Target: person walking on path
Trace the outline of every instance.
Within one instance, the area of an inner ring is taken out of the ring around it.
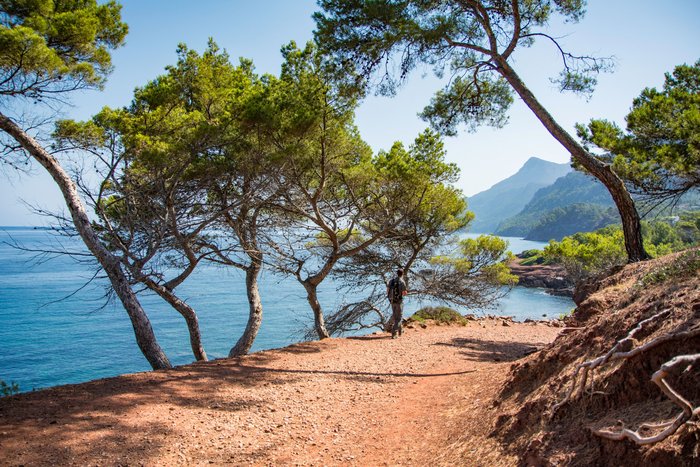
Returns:
[[[392,329],[392,339],[396,338],[402,334],[402,316],[403,298],[407,293],[407,288],[403,278],[403,269],[397,269],[397,275],[389,281],[387,288],[387,295],[392,307],[393,324]]]

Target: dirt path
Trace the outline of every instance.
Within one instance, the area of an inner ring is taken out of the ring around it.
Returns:
[[[495,459],[507,464],[507,459],[495,457],[487,463],[483,452],[498,452],[487,437],[491,421],[499,413],[491,403],[513,360],[553,340],[559,330],[542,324],[515,324],[505,327],[501,321],[486,320],[463,327],[432,326],[407,330],[402,338],[392,341],[386,334],[299,344],[287,348],[257,353],[244,358],[189,365],[172,370],[129,375],[0,399],[0,465],[222,465],[381,465],[492,464]]]

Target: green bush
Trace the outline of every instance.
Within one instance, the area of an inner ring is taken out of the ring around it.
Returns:
[[[536,249],[528,249],[530,250],[525,250],[517,255],[519,256],[519,257],[524,259],[534,257],[540,256],[542,252],[540,250]]]
[[[567,312],[561,313],[559,315],[559,320],[562,320],[568,317],[572,316],[576,309],[577,308],[573,308]]]
[[[0,379],[0,396],[10,396],[16,394],[20,392],[19,385],[13,381],[9,385],[4,381]]]
[[[624,264],[627,260],[621,226],[617,225],[611,225],[595,232],[585,233],[579,233],[563,238],[560,242],[552,241],[544,248],[543,255],[546,262],[562,264],[575,281],[604,272],[614,266]],[[691,247],[700,243],[700,235],[695,228],[695,220],[700,217],[698,212],[687,212],[680,215],[677,223],[668,218],[642,223],[645,250],[653,257],[661,256]]]
[[[460,324],[464,325],[468,323],[467,319],[454,309],[444,306],[433,307],[429,306],[430,307],[425,307],[419,310],[409,318],[415,321],[422,322],[426,320],[432,320],[441,324]]]
[[[591,233],[579,233],[564,238],[559,242],[552,241],[544,250],[544,255],[549,261],[562,264],[575,282],[586,277],[597,274],[612,267],[626,262],[626,255],[622,230],[616,226],[610,226]]]

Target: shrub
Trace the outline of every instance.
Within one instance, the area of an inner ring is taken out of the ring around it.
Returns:
[[[469,321],[457,311],[449,307],[443,306],[434,307],[428,306],[430,307],[425,307],[419,310],[409,318],[412,320],[421,322],[427,320],[432,320],[441,324],[453,324],[451,323],[466,325]]]
[[[518,258],[519,257],[524,259],[542,255],[541,254],[541,251],[537,249],[528,249],[530,250],[525,250],[518,254]]]
[[[589,233],[578,233],[564,238],[559,242],[552,241],[544,249],[543,255],[546,261],[562,264],[574,281],[597,275],[617,265],[624,264],[627,259],[624,247],[624,238],[621,227],[617,224]],[[699,217],[697,212],[687,212],[680,216],[681,221],[673,225],[667,220],[658,220],[642,223],[645,249],[653,257],[658,257],[696,245],[700,241],[700,237],[695,230],[694,220]]]
[[[595,275],[612,267],[626,262],[626,255],[624,247],[624,238],[621,229],[616,226],[611,226],[592,233],[578,233],[570,237],[566,237],[560,242],[551,241],[549,245],[544,249],[544,256],[551,261],[562,264],[575,282],[589,276]]]
[[[677,280],[681,278],[685,278],[692,277],[700,271],[700,250],[696,249],[684,253],[680,255],[670,264],[660,269],[653,271],[646,275],[639,281],[641,286],[644,287],[665,282],[669,280]]]
[[[10,396],[16,394],[20,392],[19,385],[13,381],[9,385],[4,381],[0,379],[0,396]]]

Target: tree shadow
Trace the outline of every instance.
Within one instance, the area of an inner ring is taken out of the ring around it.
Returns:
[[[436,345],[456,347],[460,349],[459,354],[463,356],[468,360],[475,361],[509,362],[517,360],[537,351],[545,345],[544,343],[540,344],[517,342],[509,342],[497,341],[474,338],[460,338],[452,338],[449,342],[439,342],[432,345]]]
[[[274,350],[276,352],[288,353],[295,354],[312,354],[321,352],[323,349],[318,344],[319,341],[311,341],[305,342],[298,343]],[[251,354],[252,356],[257,354]]]
[[[370,372],[346,370],[318,370],[296,369],[282,369],[259,367],[244,367],[252,373],[257,372],[274,374],[274,373],[298,375],[326,375],[343,376],[353,380],[357,377],[364,378],[359,381],[365,381],[365,378],[421,378],[449,376],[465,374],[474,372],[477,370],[468,370],[455,372],[435,373],[387,372]]]
[[[275,368],[274,363],[285,353],[316,353],[321,346],[315,344],[298,344],[288,348],[236,358],[190,364],[163,371],[154,371],[98,380],[78,385],[66,385],[0,399],[0,449],[3,453],[3,463],[33,465],[57,465],[88,462],[115,464],[156,463],[165,456],[172,456],[175,449],[186,449],[192,439],[182,438],[181,417],[193,420],[215,417],[224,422],[239,413],[263,408],[274,403],[275,386],[307,382],[311,376],[325,375],[366,384],[389,384],[408,378],[416,379],[464,374],[475,370],[448,373],[399,371],[395,372],[322,369],[308,369],[297,366],[290,368]],[[227,444],[217,462],[242,462],[254,454]],[[133,421],[140,416],[139,407],[147,405],[161,405],[160,410],[148,412],[148,426]],[[255,393],[255,398],[249,390],[261,386],[274,386],[269,390]]]
[[[381,333],[379,334],[373,334],[361,336],[348,336],[344,337],[345,339],[352,340],[367,341],[371,341],[391,339],[391,333]]]
[[[265,404],[267,401],[238,397],[223,402],[217,394],[221,384],[212,384],[211,380],[197,382],[198,372],[173,371],[130,375],[123,378],[110,378],[78,385],[69,385],[0,399],[0,449],[3,453],[1,464],[50,465],[66,465],[76,459],[98,463],[121,464],[150,463],[160,457],[164,451],[173,448],[169,440],[179,434],[176,425],[178,408],[198,409],[212,411],[238,412]],[[146,404],[160,404],[171,407],[162,416],[151,417],[147,426],[132,423],[138,412],[138,407]],[[195,391],[186,394],[176,388],[173,382],[189,384]],[[138,458],[132,457],[138,452]]]

